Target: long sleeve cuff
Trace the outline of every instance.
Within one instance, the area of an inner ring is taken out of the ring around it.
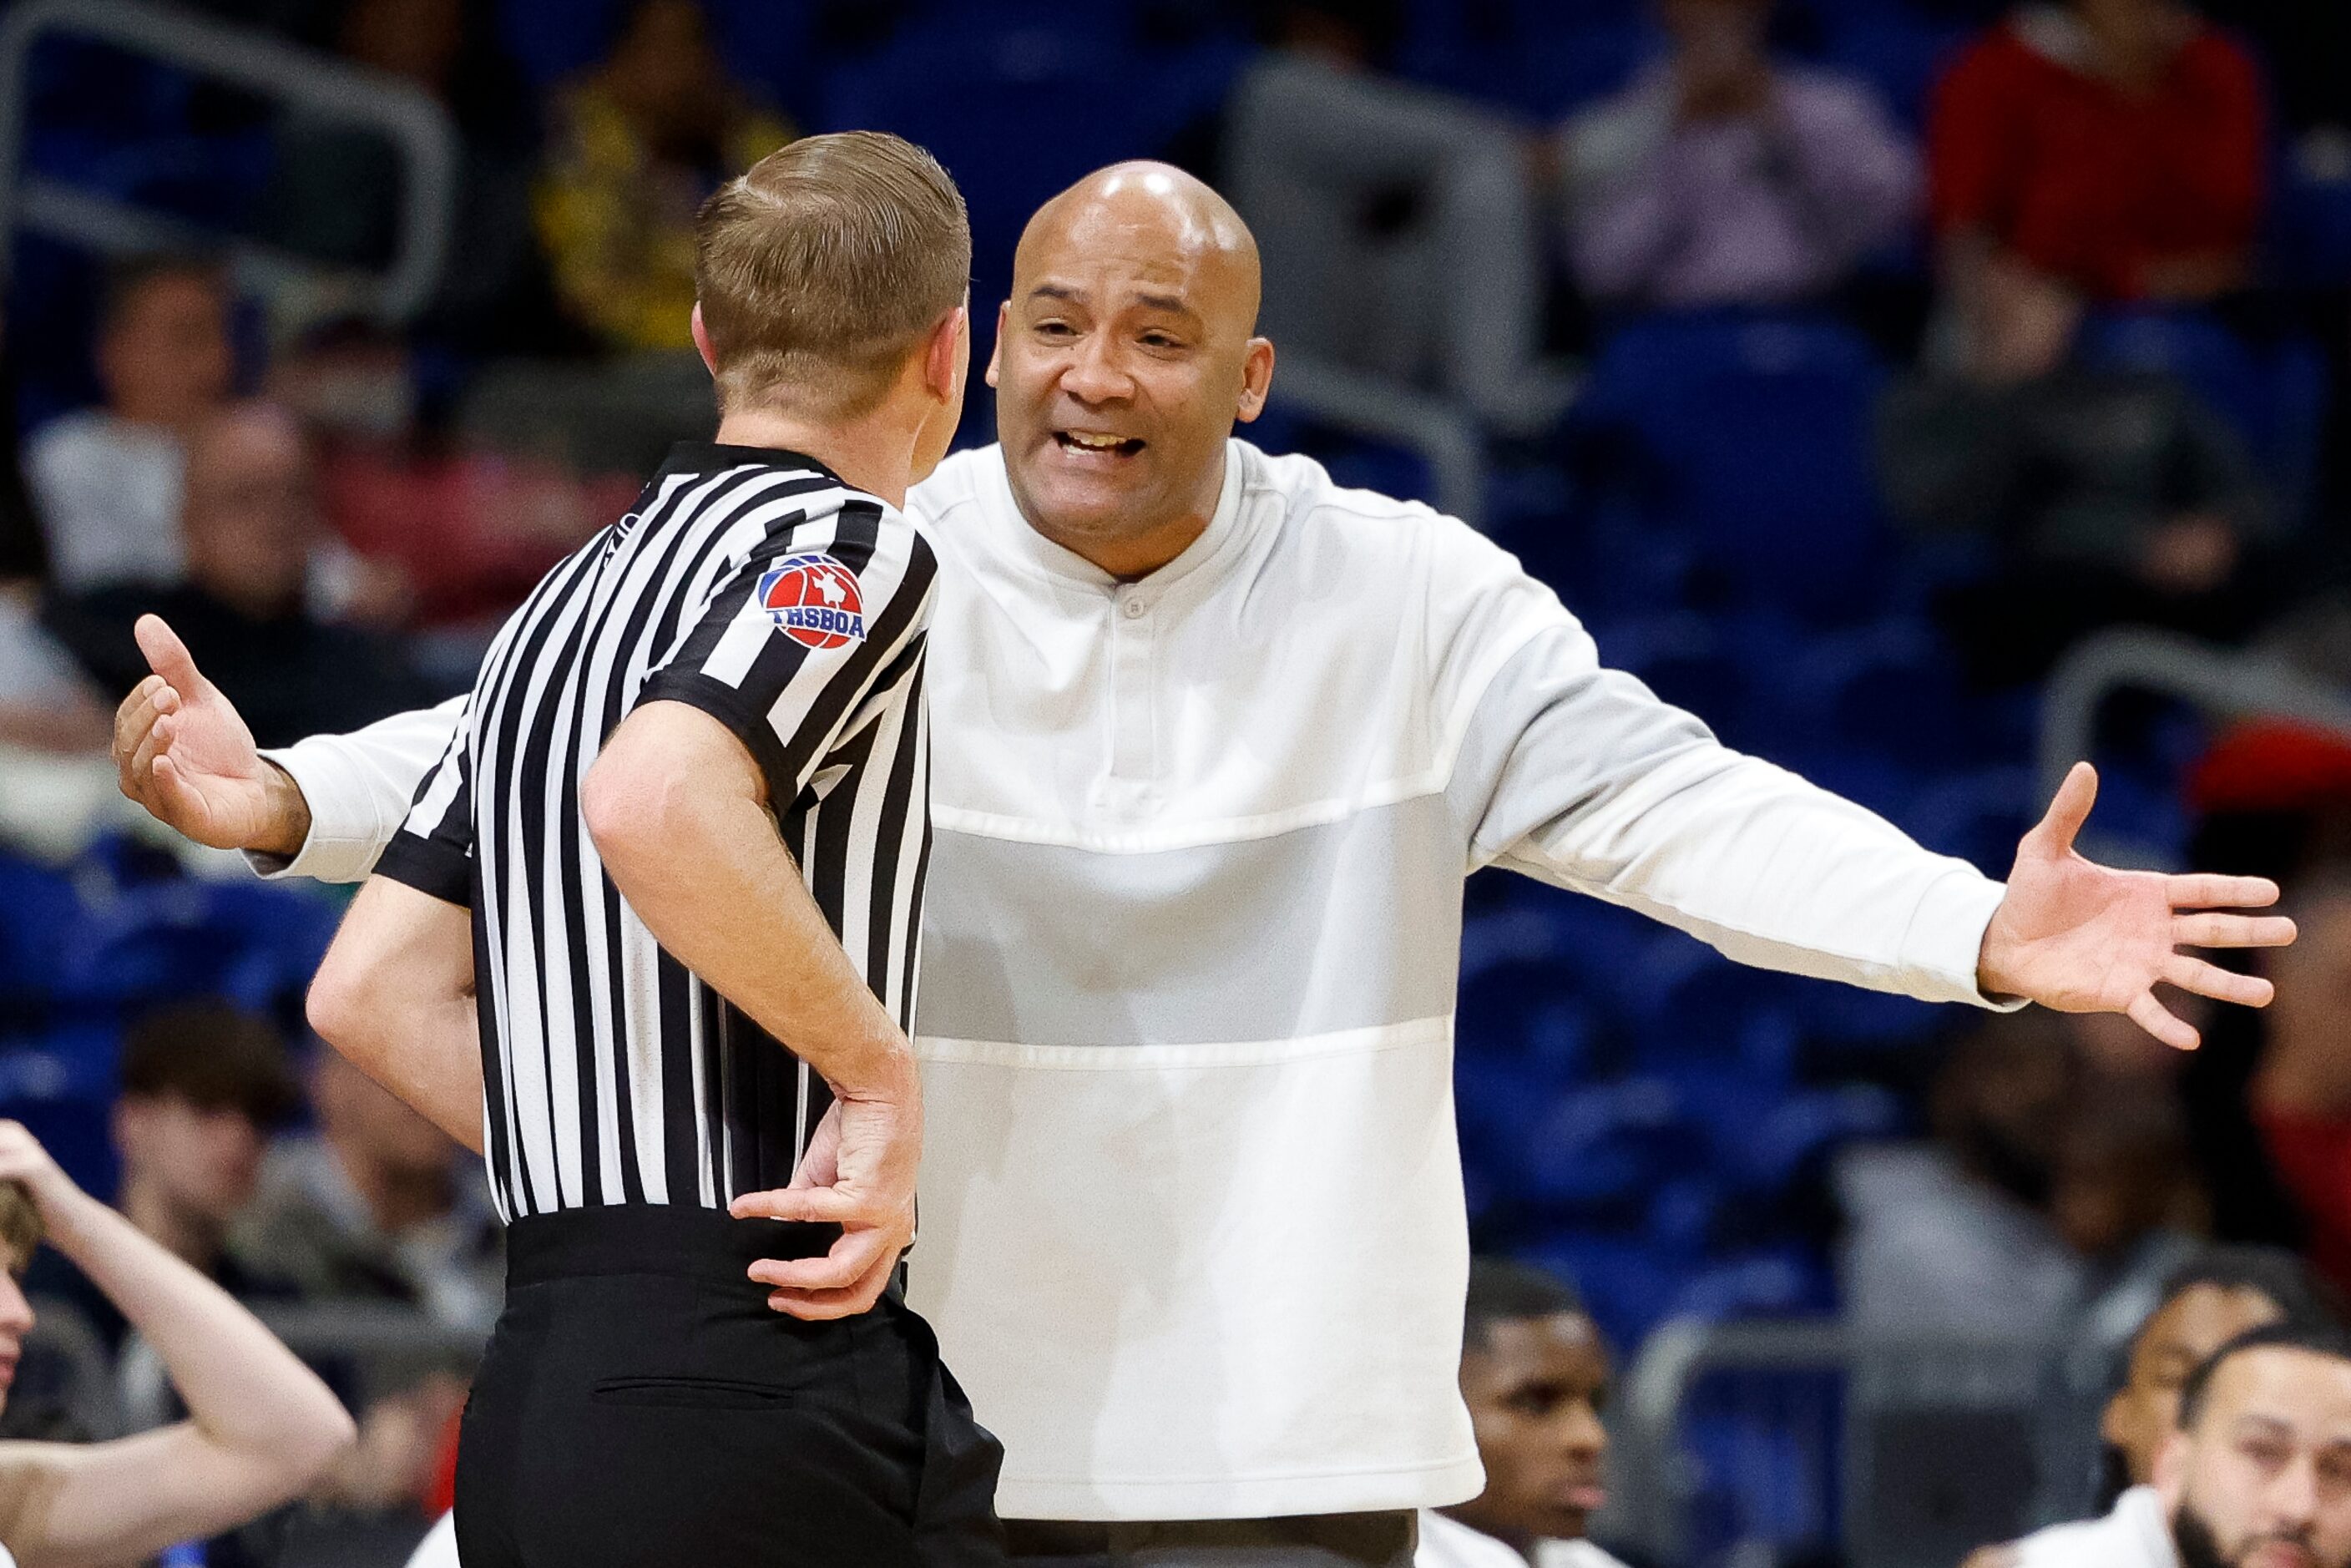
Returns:
[[[261,757],[285,769],[300,789],[310,810],[309,831],[298,852],[290,858],[246,851],[246,862],[264,879],[299,877],[328,883],[357,883],[367,879],[397,821],[382,824],[376,789],[371,789],[365,763],[353,757],[340,737],[313,737],[285,748],[263,751]]]
[[[2004,1012],[2018,1010],[2027,1004],[2021,998],[1986,997],[1980,987],[1979,962],[1985,930],[2005,894],[2005,884],[1956,862],[1949,872],[1929,883],[1917,904],[1900,946],[1901,990],[1926,1000],[1959,1002]]]

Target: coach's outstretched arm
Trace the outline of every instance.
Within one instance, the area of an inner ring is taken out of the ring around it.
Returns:
[[[182,641],[161,617],[150,614],[137,623],[136,637],[153,672],[119,705],[112,748],[121,792],[174,831],[210,847],[246,851],[264,875],[288,873],[340,883],[362,881],[398,829],[424,775],[447,748],[465,699],[385,718],[349,736],[320,736],[277,751],[261,753],[235,706],[203,674]]]
[[[176,1542],[231,1529],[304,1491],[354,1439],[353,1422],[324,1384],[224,1291],[76,1186],[21,1124],[0,1120],[0,1181],[19,1182],[34,1201],[48,1240],[76,1264],[156,1349],[191,1415],[182,1423],[120,1440],[92,1445],[0,1443],[0,1537],[26,1567],[145,1561]]]
[[[831,1085],[836,1098],[789,1188],[737,1198],[736,1216],[841,1223],[844,1235],[826,1258],[758,1263],[752,1277],[776,1289],[771,1303],[807,1319],[852,1315],[872,1307],[914,1234],[914,1194],[921,1145],[921,1099],[910,1043],[852,964],[811,895],[770,814],[768,778],[737,735],[699,706],[656,700],[640,706],[615,731],[580,788],[583,816],[609,876],[662,947],[804,1060]]]
[[[1959,860],[1929,852],[1882,818],[1766,761],[1724,747],[1696,717],[1659,700],[1634,677],[1601,665],[1593,640],[1544,586],[1498,549],[1455,526],[1431,584],[1430,624],[1447,710],[1466,713],[1450,797],[1467,810],[1473,863],[1498,863],[1628,906],[1694,934],[1738,961],[1937,1000],[2124,1013],[2159,1040],[2185,1050],[2199,1043],[2196,1030],[2156,998],[2158,983],[2220,1000],[2260,1007],[2272,994],[2268,981],[2231,972],[2179,949],[2283,946],[2295,936],[2291,920],[2241,913],[2275,903],[2279,889],[2264,879],[2123,871],[2094,864],[2073,848],[2096,793],[2094,771],[2077,764],[2040,824],[2024,837],[2005,885]]]

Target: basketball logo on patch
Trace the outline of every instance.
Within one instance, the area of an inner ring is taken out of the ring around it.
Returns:
[[[860,584],[854,573],[829,554],[819,552],[793,556],[762,574],[758,585],[758,601],[783,634],[809,648],[824,652],[865,640],[866,633]]]

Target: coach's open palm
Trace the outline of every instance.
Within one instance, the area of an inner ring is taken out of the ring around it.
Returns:
[[[741,1196],[730,1205],[733,1216],[840,1224],[843,1235],[823,1258],[755,1262],[747,1272],[754,1281],[771,1286],[770,1306],[807,1320],[852,1316],[871,1310],[885,1288],[901,1254],[914,1240],[915,1185],[921,1149],[920,1094],[910,1085],[906,1092],[876,1097],[837,1099],[820,1121],[787,1189]]]
[[[1980,955],[1979,981],[1986,994],[2024,998],[2062,1012],[2123,1012],[2158,1040],[2185,1051],[2199,1044],[2199,1031],[2158,1002],[2151,988],[2159,982],[2222,1001],[2264,1007],[2273,995],[2268,980],[2228,971],[2179,948],[2285,946],[2296,936],[2292,920],[2232,913],[2273,904],[2280,895],[2276,883],[2262,878],[2114,870],[2088,861],[2073,847],[2097,794],[2095,771],[2084,762],[2069,772],[2043,821],[2022,839],[2003,900],[1987,927]]]
[[[220,849],[251,849],[289,856],[298,852],[308,825],[307,803],[284,772],[259,757],[250,730],[229,700],[199,671],[184,644],[160,616],[141,616],[134,632],[153,673],[123,700],[117,713],[113,749],[121,791],[165,824],[199,843]]]

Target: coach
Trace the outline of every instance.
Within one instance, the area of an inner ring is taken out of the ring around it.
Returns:
[[[2258,1006],[2270,990],[2177,950],[2290,942],[2290,922],[2219,912],[2275,899],[2265,882],[2108,871],[2072,852],[2095,783],[2080,768],[2023,844],[2006,887],[1776,767],[1725,749],[1698,721],[1610,670],[1553,593],[1474,531],[1424,507],[1338,487],[1310,460],[1267,455],[1230,434],[1264,406],[1275,350],[1252,334],[1260,285],[1254,241],[1221,198],[1172,168],[1126,163],[1094,174],[1040,210],[1023,236],[991,366],[1001,444],[953,456],[908,498],[942,558],[931,654],[935,841],[915,1046],[925,1081],[925,1234],[911,1288],[1007,1455],[998,1504],[1037,1563],[1405,1564],[1416,1510],[1474,1496],[1481,1471],[1456,1381],[1468,1249],[1449,1081],[1462,877],[1493,863],[1645,911],[1748,962],[1938,1000],[2124,1012],[2175,1045],[2196,1037],[2151,996],[2155,982]],[[335,880],[363,874],[450,730],[448,715],[415,715],[256,760],[230,708],[167,636],[154,634],[160,674],[124,702],[117,741],[127,791],[193,838],[290,857],[292,871]]]

